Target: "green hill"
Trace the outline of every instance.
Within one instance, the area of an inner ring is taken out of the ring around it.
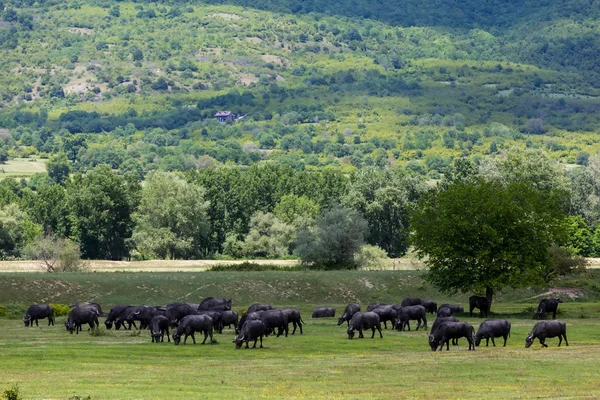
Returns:
[[[0,3],[0,126],[11,133],[3,136],[11,157],[41,155],[64,151],[80,171],[105,163],[124,170],[185,170],[220,163],[247,165],[266,160],[289,164],[297,169],[330,167],[346,171],[366,165],[405,165],[413,159],[411,168],[434,177],[455,157],[494,155],[511,146],[542,147],[563,163],[575,163],[580,152],[592,153],[600,148],[595,130],[598,122],[598,5],[574,1],[556,2],[405,1],[401,3],[354,1],[328,3],[312,1],[261,1],[144,3],[107,1],[38,2],[11,0]],[[231,124],[218,124],[212,116],[219,110],[229,110],[244,119]]]

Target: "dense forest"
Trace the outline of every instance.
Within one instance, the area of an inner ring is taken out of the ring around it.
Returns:
[[[405,1],[400,4],[378,1],[163,1],[61,1],[0,0],[0,163],[16,158],[48,159],[48,173],[2,181],[0,191],[6,239],[0,254],[4,259],[25,257],[25,249],[41,235],[73,239],[87,258],[163,257],[178,258],[233,257],[286,257],[309,251],[301,242],[317,241],[318,227],[327,230],[333,219],[342,219],[360,235],[345,239],[358,249],[365,243],[393,257],[408,251],[408,211],[431,187],[449,184],[465,166],[486,179],[521,179],[528,174],[531,181],[562,190],[572,232],[567,246],[580,255],[600,255],[600,233],[596,239],[598,182],[596,153],[599,149],[600,96],[598,55],[598,5],[588,1]],[[220,111],[232,111],[233,117],[222,124],[213,116]]]

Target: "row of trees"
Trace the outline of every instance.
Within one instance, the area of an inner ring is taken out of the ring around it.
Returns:
[[[439,184],[432,186],[408,169],[367,167],[349,175],[328,171],[315,172],[299,171],[277,164],[260,164],[247,168],[213,168],[191,171],[184,175],[156,171],[148,175],[143,185],[136,173],[115,171],[103,164],[86,174],[69,174],[69,161],[65,155],[53,157],[47,164],[48,173],[26,182],[7,179],[0,184],[0,256],[5,259],[23,257],[27,246],[38,238],[50,235],[79,243],[83,258],[118,260],[131,257],[194,259],[220,256],[238,258],[272,258],[299,257],[306,262],[328,267],[355,266],[369,254],[399,257],[409,249],[411,229],[416,231],[412,241],[422,255],[435,253],[419,241],[418,228],[430,227],[438,239],[445,237],[451,241],[446,245],[469,248],[479,239],[497,246],[489,249],[486,265],[499,258],[503,247],[513,249],[506,259],[515,259],[532,246],[543,252],[552,244],[561,245],[577,256],[595,256],[599,254],[600,190],[600,156],[590,156],[589,165],[567,172],[540,151],[512,149],[505,157],[486,159],[477,164],[469,159],[458,159],[446,170]],[[552,225],[535,226],[522,217],[530,211],[551,213]],[[540,246],[527,245],[518,249],[510,242],[530,238],[545,238]],[[505,229],[486,233],[484,227],[505,222]],[[468,199],[477,199],[470,211]],[[437,249],[448,256],[448,247]],[[481,256],[472,261],[481,264]],[[441,217],[455,218],[442,222]]]

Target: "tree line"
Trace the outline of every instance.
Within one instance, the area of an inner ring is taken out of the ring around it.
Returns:
[[[101,165],[85,174],[71,172],[72,163],[64,153],[53,157],[47,163],[47,172],[27,181],[8,178],[0,183],[0,258],[15,259],[27,257],[41,238],[67,239],[79,245],[82,258],[111,260],[161,258],[165,259],[242,258],[275,258],[298,257],[308,264],[326,267],[354,267],[375,257],[398,257],[406,254],[411,244],[411,221],[430,207],[435,210],[438,200],[427,202],[434,193],[453,193],[458,183],[471,186],[456,192],[493,193],[496,184],[504,188],[522,184],[526,199],[555,199],[562,218],[553,231],[562,233],[551,237],[544,246],[557,245],[572,255],[598,256],[600,252],[600,155],[591,156],[587,165],[567,171],[538,150],[514,148],[502,156],[482,160],[458,159],[445,169],[440,181],[433,184],[407,168],[366,167],[347,175],[333,171],[297,171],[286,165],[262,163],[245,168],[235,167],[206,168],[183,173],[151,172],[142,183],[138,174]],[[462,215],[456,210],[458,222],[477,231],[477,225],[468,214]],[[504,240],[516,233],[507,230]],[[502,206],[491,201],[486,207]]]

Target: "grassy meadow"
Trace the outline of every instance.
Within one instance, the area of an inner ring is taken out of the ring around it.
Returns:
[[[524,338],[535,322],[532,318],[534,307],[547,288],[501,292],[493,306],[494,317],[510,319],[513,327],[507,348],[480,347],[469,353],[465,339],[448,353],[431,352],[423,331],[399,332],[384,329],[384,338],[347,340],[344,327],[335,326],[337,319],[310,319],[312,308],[317,305],[333,305],[340,315],[346,303],[398,302],[407,295],[467,305],[467,295],[444,296],[422,281],[421,271],[344,271],[328,272],[268,271],[263,272],[99,273],[63,274],[0,274],[0,305],[5,307],[5,316],[0,319],[1,336],[0,393],[17,383],[24,398],[66,399],[89,396],[94,399],[257,398],[597,398],[599,391],[597,370],[600,365],[600,306],[595,295],[600,274],[595,271],[567,278],[553,291],[562,294],[566,301],[559,309],[559,318],[568,324],[567,333],[570,346],[557,348],[557,339],[548,339],[549,348],[542,349],[537,342],[529,349],[524,349]],[[267,302],[277,306],[294,306],[300,308],[306,323],[303,335],[265,339],[263,350],[234,350],[232,330],[226,329],[214,345],[180,345],[151,343],[148,331],[107,331],[102,324],[99,332],[69,335],[62,325],[66,317],[58,317],[54,327],[47,327],[45,320],[37,327],[25,328],[20,319],[25,307],[33,302],[66,303],[85,300],[99,301],[107,310],[116,303],[161,304],[171,301],[197,301],[212,294],[233,297],[235,310],[240,311],[253,302]],[[457,316],[477,327],[482,319],[465,315]]]
[[[15,158],[8,161],[0,166],[0,181],[8,177],[18,179],[23,178],[27,178],[36,173],[42,173],[46,172],[46,159]]]

